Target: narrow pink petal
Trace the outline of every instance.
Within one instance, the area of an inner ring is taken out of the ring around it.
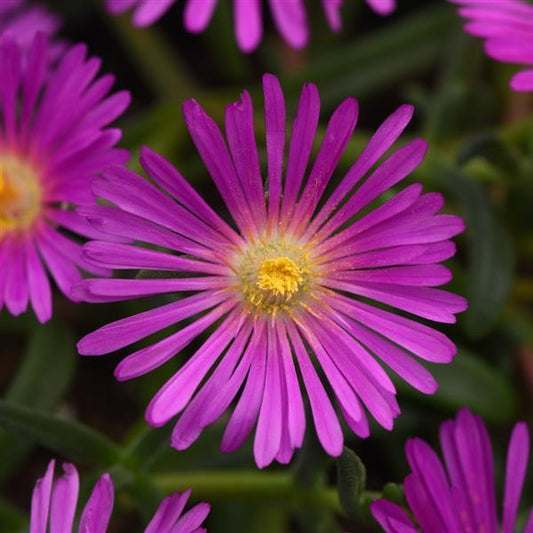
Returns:
[[[301,0],[285,0],[281,2],[276,0],[269,0],[273,18],[279,31],[288,44],[297,49],[304,47],[308,40],[308,25],[304,2]]]
[[[412,118],[414,107],[410,105],[403,105],[387,118],[374,134],[361,154],[321,209],[306,232],[306,236],[310,236],[314,234],[321,225],[326,221],[328,217],[358,182],[387,151],[399,137]]]
[[[516,91],[523,92],[533,91],[533,69],[531,70],[526,70],[518,73],[513,76],[510,82],[511,88]]]
[[[200,348],[180,369],[173,377],[168,380],[151,401],[146,412],[146,417],[150,424],[156,426],[162,425],[182,410],[189,401],[200,383],[232,339],[236,334],[235,327],[239,317],[234,313],[226,318]]]
[[[328,183],[331,178],[353,132],[358,118],[358,102],[350,97],[338,106],[329,120],[321,146],[303,190],[295,212],[294,218],[288,227],[295,232],[300,224],[305,228],[321,198]]]
[[[5,276],[4,297],[6,306],[11,314],[18,316],[26,310],[29,300],[28,276],[27,271],[27,263],[24,243],[23,238],[13,235],[10,239],[5,241],[2,251],[3,255],[2,262],[2,268],[5,269]]]
[[[242,51],[247,52],[253,51],[257,46],[261,39],[262,35],[262,17],[260,0],[234,0],[234,8],[235,30],[237,41]]]
[[[282,177],[284,156],[286,137],[286,109],[284,97],[279,80],[274,76],[266,73],[263,77],[264,107],[268,177],[268,212],[269,222],[274,228],[278,220],[282,186]]]
[[[45,475],[43,478],[38,479],[33,490],[31,508],[31,522],[30,527],[31,533],[47,533],[47,528],[52,489],[53,477],[55,465],[55,461],[53,460],[49,462]]]
[[[213,404],[213,400],[228,383],[244,351],[251,334],[251,324],[245,323],[237,335],[233,343],[224,355],[213,373],[187,406],[176,424],[172,433],[172,446],[180,451],[189,447],[198,437],[205,426],[204,423],[206,412]]]
[[[28,282],[29,294],[31,303],[39,322],[43,323],[50,319],[52,315],[52,302],[51,289],[49,281],[41,259],[39,256],[33,240],[28,239],[26,243],[26,267],[28,278]]]
[[[280,322],[278,329],[277,327],[278,340],[281,351],[282,363],[281,372],[287,388],[287,407],[288,429],[291,445],[294,447],[301,447],[304,438],[306,423],[304,406],[298,378],[296,371],[292,352],[289,343],[286,329],[283,322]]]
[[[397,505],[386,500],[376,500],[371,503],[370,508],[373,516],[379,523],[382,526],[386,533],[416,533],[416,529],[408,516],[402,508]]]
[[[241,101],[230,104],[226,107],[225,120],[226,136],[233,161],[241,186],[244,191],[250,210],[258,220],[259,227],[264,227],[266,223],[266,208],[262,178],[254,130],[254,117],[251,97],[245,90],[241,95]],[[250,0],[243,0],[248,4]]]
[[[182,493],[176,493],[164,499],[161,503],[144,532],[145,533],[170,533],[173,527],[181,515],[189,498],[191,493],[191,488]]]
[[[381,15],[388,15],[392,13],[396,8],[396,0],[366,0],[370,7],[377,13]]]
[[[293,210],[304,176],[313,145],[320,112],[320,103],[318,91],[314,84],[305,84],[302,90],[298,107],[291,134],[285,184],[283,194],[281,210],[286,224]]]
[[[260,469],[270,464],[278,453],[281,444],[282,426],[282,396],[280,376],[280,352],[273,324],[267,324],[267,357],[264,389],[254,442],[254,455],[257,465]]]
[[[191,212],[194,213],[204,221],[209,224],[211,228],[222,233],[230,241],[236,244],[240,244],[242,240],[238,234],[214,211],[191,185],[171,163],[160,155],[146,147],[142,147],[140,160],[141,164],[151,178],[164,189],[168,191],[174,198],[178,202]]]
[[[221,303],[226,297],[221,295],[217,295],[212,292],[207,292],[182,299],[108,324],[85,336],[78,342],[77,347],[80,354],[85,355],[102,355],[122,348],[169,326]]]
[[[73,464],[65,463],[63,465],[64,475],[56,480],[53,488],[50,513],[50,531],[54,533],[71,533],[74,520],[78,497],[79,485],[79,479],[77,471]]]
[[[156,1],[144,1],[140,2],[133,15],[133,21],[136,26],[142,27],[149,26],[163,16],[164,14],[176,0],[158,0]]]
[[[120,381],[131,379],[149,372],[165,363],[191,342],[195,338],[234,307],[235,302],[224,302],[216,307],[200,318],[198,318],[190,324],[164,339],[151,345],[141,349],[129,355],[116,367],[114,375]]]
[[[340,11],[342,7],[344,0],[322,0],[322,4],[329,24],[332,29],[337,32],[341,30],[342,25]]]
[[[232,159],[220,130],[214,121],[207,114],[197,102],[193,100],[183,102],[183,111],[186,124],[195,145],[218,190],[227,206],[233,218],[245,236],[256,227],[256,222],[248,209],[244,194],[239,182]]]
[[[236,450],[242,445],[254,426],[258,417],[261,407],[264,392],[267,361],[267,341],[263,326],[254,334],[257,335],[256,346],[251,363],[249,371],[243,391],[227,425],[221,443],[221,450],[226,453]]]
[[[114,486],[110,475],[106,473],[98,480],[84,509],[80,520],[79,533],[106,533],[110,518],[113,510],[114,498]]]
[[[288,321],[287,328],[289,338],[295,353],[309,399],[315,427],[318,438],[324,449],[330,456],[337,456],[342,453],[343,445],[343,434],[336,414],[325,390],[311,362],[301,339],[300,334],[292,324]]]
[[[507,454],[506,466],[505,487],[503,506],[503,533],[513,533],[515,527],[516,517],[526,473],[528,463],[530,447],[530,442],[528,429],[526,423],[520,422],[515,425],[511,437]]]
[[[199,503],[192,508],[180,518],[172,530],[172,533],[192,533],[196,531],[205,520],[210,511],[210,505],[206,503]]]
[[[184,24],[186,29],[191,32],[196,33],[204,31],[212,18],[213,13],[217,3],[217,0],[188,0],[185,6],[184,15]]]

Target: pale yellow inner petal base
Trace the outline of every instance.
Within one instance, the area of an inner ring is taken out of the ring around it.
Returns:
[[[7,154],[0,154],[0,238],[4,237],[8,232],[24,230],[32,224],[41,210],[42,189],[35,171],[32,167],[19,159]]]

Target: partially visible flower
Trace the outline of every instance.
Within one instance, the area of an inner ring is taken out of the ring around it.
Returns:
[[[43,5],[35,3],[28,4],[26,0],[5,0],[0,3],[0,36],[9,36],[15,40],[25,51],[30,48],[37,33],[42,33],[50,37],[54,36],[61,26],[61,21],[59,17],[50,11]],[[52,58],[56,58],[65,47],[63,42],[50,39],[52,43],[50,53]]]
[[[358,436],[370,435],[366,410],[385,428],[391,429],[399,410],[394,385],[379,360],[423,393],[434,393],[438,384],[416,358],[439,363],[450,363],[457,349],[445,335],[413,319],[382,309],[382,304],[431,320],[452,324],[466,307],[464,298],[436,288],[450,282],[451,272],[439,263],[456,253],[451,238],[465,228],[458,216],[439,214],[444,202],[438,193],[423,194],[421,184],[411,184],[381,204],[377,200],[386,191],[402,182],[423,160],[428,145],[421,139],[413,140],[381,160],[413,117],[413,106],[403,105],[383,123],[345,176],[325,194],[357,122],[358,105],[354,98],[345,99],[332,115],[315,161],[309,163],[319,119],[320,99],[315,85],[305,84],[286,151],[286,109],[281,86],[275,76],[264,75],[267,178],[263,179],[255,136],[253,104],[247,91],[226,109],[225,135],[194,99],[183,104],[186,126],[234,222],[223,221],[169,162],[145,147],[140,160],[152,182],[124,168],[110,168],[94,183],[94,193],[116,206],[100,206],[82,211],[97,230],[139,242],[119,245],[93,241],[84,246],[85,258],[104,268],[167,271],[163,279],[85,279],[73,291],[85,301],[108,302],[166,293],[190,292],[163,306],[111,323],[84,337],[77,346],[82,355],[103,355],[130,345],[158,331],[180,324],[171,334],[127,356],[116,369],[115,376],[122,381],[143,375],[162,365],[214,324],[208,339],[155,396],[147,410],[147,421],[158,427],[183,411],[172,435],[172,445],[180,450],[192,445],[204,428],[222,416],[235,398],[239,398],[222,440],[222,450],[231,452],[241,446],[256,424],[254,453],[260,468],[275,460],[288,463],[296,449],[302,446],[306,425],[302,390],[307,393],[318,436],[325,450],[333,456],[342,453],[343,433],[323,380],[328,382],[345,420]]]
[[[291,46],[298,49],[303,47],[307,44],[309,30],[305,4],[304,0],[268,0],[273,18],[278,30],[286,42]],[[236,37],[240,48],[247,52],[253,51],[258,45],[261,40],[263,32],[263,23],[262,18],[263,0],[234,0],[234,20]],[[133,20],[134,24],[141,27],[150,25],[160,18],[177,0],[106,0],[108,11],[113,14],[119,14],[130,9],[134,9]],[[211,19],[218,0],[187,0],[185,7],[184,20],[186,29],[191,32],[197,33],[204,31]],[[339,31],[341,27],[340,10],[344,0],[321,0],[330,27],[335,31]],[[395,0],[367,0],[368,4],[377,12],[381,14],[389,14],[395,9]]]
[[[508,533],[517,532],[516,519],[528,463],[530,442],[528,429],[524,422],[517,423],[513,430],[508,448],[503,503],[503,522],[498,520],[492,448],[487,430],[481,418],[462,408],[455,420],[449,420],[443,423],[440,430],[440,440],[444,458],[444,466],[435,451],[424,441],[417,438],[409,440],[406,445],[406,455],[412,471],[404,481],[405,494],[409,508],[418,525],[416,525],[401,507],[386,500],[375,500],[371,506],[372,513],[387,533],[433,533],[437,532]],[[533,533],[533,507],[524,530],[524,533]]]
[[[461,6],[458,11],[460,15],[468,20],[465,26],[466,32],[485,40],[484,45],[487,55],[496,60],[501,62],[521,64],[531,67],[514,75],[510,82],[511,88],[516,91],[533,91],[533,5],[523,0],[448,0]]]
[[[121,114],[129,103],[129,94],[125,92],[108,95],[114,79],[110,74],[96,79],[100,64],[99,58],[86,58],[86,46],[73,46],[56,65],[47,69],[49,54],[46,36],[38,34],[27,52],[10,36],[0,38],[0,262],[0,311],[4,304],[14,316],[24,312],[30,302],[39,320],[44,323],[52,314],[51,290],[46,267],[63,293],[69,298],[72,285],[81,279],[79,268],[95,274],[108,275],[111,271],[90,265],[81,255],[81,246],[71,234],[94,238],[102,235],[87,224],[86,220],[74,211],[73,207],[95,205],[95,200],[90,188],[91,181],[105,166],[125,163],[129,157],[127,151],[114,148],[121,136],[121,131],[106,126]]]
[[[32,495],[30,533],[72,533],[79,493],[79,476],[74,464],[63,463],[63,476],[54,481],[55,460],[51,460],[44,476],[37,481]],[[182,515],[191,491],[189,490],[183,493],[177,493],[164,499],[145,530],[145,533],[200,533],[206,531],[201,526],[209,513],[210,507],[207,503],[200,503]],[[112,514],[114,502],[114,486],[109,474],[105,473],[97,482],[82,512],[79,522],[78,533],[105,533]]]

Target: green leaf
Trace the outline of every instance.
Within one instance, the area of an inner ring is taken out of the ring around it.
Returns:
[[[353,518],[357,516],[359,503],[366,484],[366,470],[364,465],[360,458],[352,451],[345,446],[342,455],[337,458],[337,488],[341,504],[348,516]]]
[[[120,450],[108,439],[102,434],[75,421],[68,420],[49,414],[40,412],[10,403],[4,400],[0,400],[0,426],[9,431],[32,440],[75,462],[97,465],[101,466],[111,464],[118,461],[120,457]]]
[[[50,322],[44,326],[39,325],[33,331],[24,360],[6,394],[6,399],[10,402],[26,406],[37,410],[46,411],[53,409],[63,398],[73,379],[76,357],[74,350],[75,342],[72,333],[59,323]],[[0,465],[0,483],[4,481],[17,469],[34,447],[34,443],[24,438],[0,431],[0,455],[3,459]]]
[[[501,311],[509,292],[513,273],[514,255],[509,235],[498,219],[482,186],[476,181],[450,166],[438,164],[432,171],[442,187],[447,189],[454,195],[461,206],[467,229],[465,235],[468,241],[468,273],[467,298],[469,307],[461,320],[468,334],[473,338],[481,338],[489,332]]]
[[[399,388],[406,391],[410,389],[412,395],[416,395],[419,400],[423,398],[425,402],[443,408],[451,414],[456,412],[460,407],[467,407],[480,415],[489,422],[500,422],[509,421],[513,419],[518,403],[517,395],[512,384],[497,370],[488,365],[481,357],[476,356],[464,349],[460,349],[452,363],[448,365],[432,365],[430,370],[439,384],[439,390],[432,396],[422,396],[411,389],[406,385],[398,383]]]

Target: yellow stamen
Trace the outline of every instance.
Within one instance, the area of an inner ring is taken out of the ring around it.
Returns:
[[[3,154],[0,157],[0,238],[5,236],[8,231],[24,229],[30,226],[40,211],[42,192],[37,176],[32,167],[16,158]]]
[[[266,259],[261,262],[258,269],[258,280],[257,285],[260,289],[271,292],[276,295],[289,296],[297,291],[302,280],[301,270],[289,257],[276,257],[278,258]]]
[[[246,306],[252,309],[257,313],[262,312],[275,316],[282,311],[289,313],[296,307],[303,304],[304,300],[312,293],[315,275],[307,248],[289,240],[273,237],[258,240],[250,244],[247,249],[236,255],[233,266]]]

